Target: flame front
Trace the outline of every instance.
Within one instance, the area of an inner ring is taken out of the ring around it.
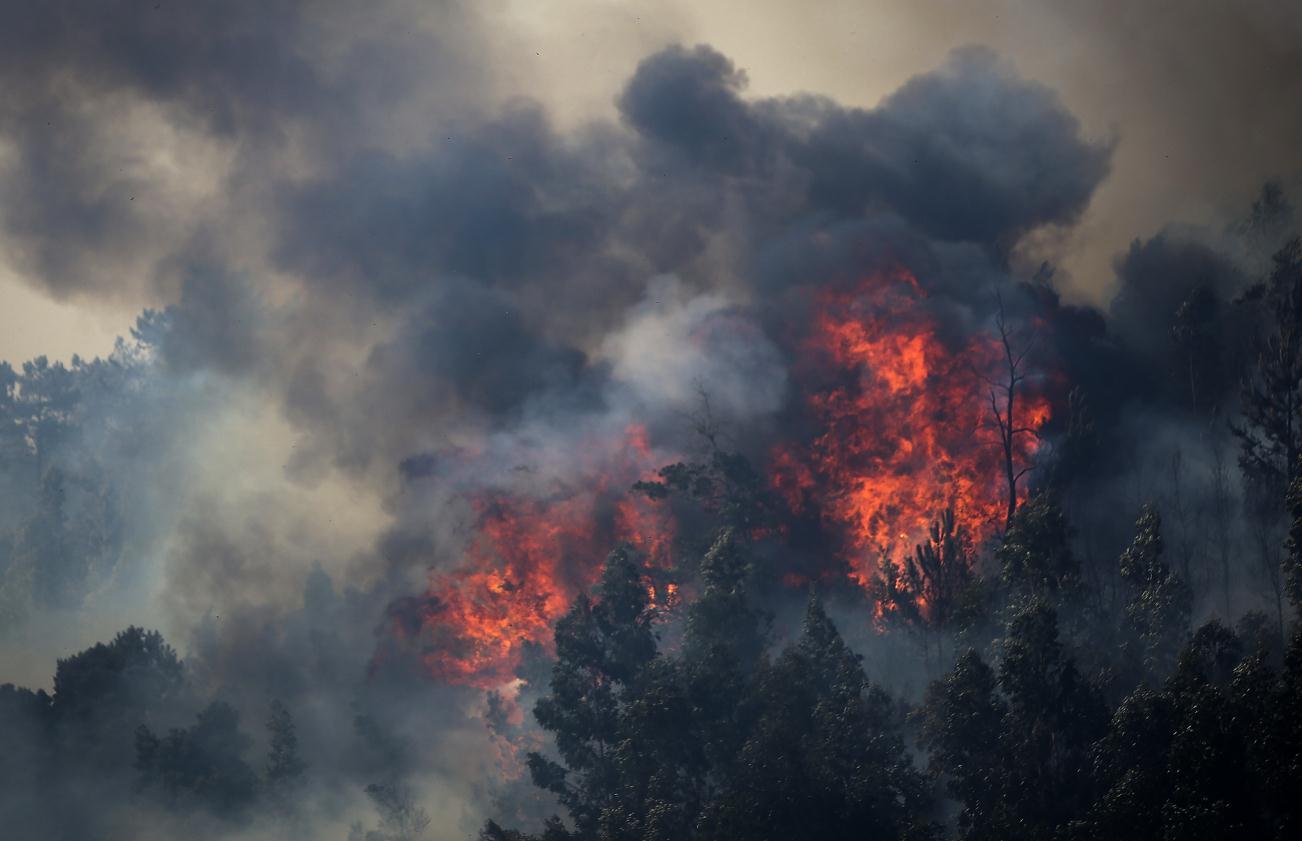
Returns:
[[[585,469],[542,497],[507,491],[486,492],[471,501],[477,516],[472,536],[458,567],[434,574],[414,622],[394,624],[398,637],[418,637],[423,664],[430,676],[453,683],[494,689],[513,680],[528,642],[550,647],[552,627],[580,591],[592,588],[606,554],[616,543],[629,542],[643,554],[649,569],[665,568],[673,531],[664,512],[644,497],[627,494],[629,486],[640,478],[651,478],[658,463],[640,426],[631,426],[614,448],[597,443],[587,453]],[[667,593],[667,585],[652,583],[652,592]]]
[[[773,484],[795,511],[814,506],[847,546],[852,575],[861,586],[870,584],[881,556],[897,557],[925,539],[930,523],[948,507],[969,537],[978,542],[995,533],[1005,512],[1006,486],[1002,449],[989,400],[990,381],[1002,401],[997,385],[1003,359],[1001,343],[983,332],[953,348],[943,341],[937,319],[922,303],[924,294],[912,274],[901,271],[868,279],[851,292],[825,292],[817,301],[813,327],[800,351],[799,367],[819,373],[803,396],[819,430],[811,442],[779,444],[773,455]],[[1015,436],[1015,469],[1022,470],[1039,446],[1035,433],[1049,418],[1049,404],[1043,396],[1019,392],[1016,424],[1031,431]]]
[[[913,275],[900,271],[868,278],[852,290],[825,291],[815,300],[810,322],[794,348],[789,373],[796,390],[795,427],[806,432],[775,443],[769,451],[771,484],[793,513],[817,522],[845,563],[825,565],[827,570],[845,570],[860,585],[870,589],[883,557],[898,560],[926,537],[931,522],[947,508],[972,542],[979,543],[997,532],[1007,509],[1006,463],[989,398],[1007,369],[1003,345],[989,331],[945,329]],[[682,599],[670,559],[674,530],[667,508],[629,490],[634,481],[651,478],[669,459],[652,451],[644,428],[634,425],[609,440],[587,441],[573,454],[568,478],[533,490],[497,489],[474,496],[474,532],[457,567],[435,573],[425,594],[397,613],[393,631],[400,641],[416,642],[427,673],[443,681],[487,688],[504,686],[514,679],[528,643],[550,646],[554,624],[581,592],[595,585],[604,555],[618,542],[631,542],[644,555],[648,599],[656,608],[671,608]],[[1014,468],[1021,471],[1036,453],[1038,431],[1050,416],[1048,399],[1022,386],[1017,395],[1016,425],[1027,430],[1014,438]],[[793,587],[807,586],[807,574],[777,569],[781,582]],[[780,521],[770,535],[786,534]]]

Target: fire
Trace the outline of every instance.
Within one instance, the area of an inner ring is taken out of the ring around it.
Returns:
[[[770,447],[771,486],[793,511],[818,524],[842,551],[851,579],[871,591],[883,557],[898,561],[925,539],[931,522],[947,508],[974,545],[995,534],[1007,510],[1006,465],[989,398],[1005,361],[1002,343],[992,333],[977,331],[952,341],[913,275],[902,270],[869,278],[852,290],[826,290],[815,299],[812,320],[794,348],[790,374],[796,390],[797,427],[809,432]],[[491,689],[511,683],[530,644],[550,648],[554,626],[580,592],[592,590],[607,552],[619,542],[631,542],[643,555],[648,602],[658,613],[675,608],[686,596],[671,559],[675,529],[668,507],[629,491],[635,481],[651,478],[672,459],[652,449],[645,429],[635,425],[614,436],[596,436],[571,452],[563,478],[515,483],[472,494],[475,527],[458,566],[435,572],[425,593],[391,609],[397,640],[416,646],[430,676],[448,682]],[[1017,391],[1016,426],[1027,429],[1014,438],[1014,470],[1028,466],[1039,444],[1035,434],[1049,419],[1049,401],[1024,384]],[[815,578],[845,574],[829,564],[827,573],[776,569],[782,583],[799,589]],[[780,518],[762,534],[782,540],[788,526]]]
[[[471,501],[477,515],[473,535],[457,568],[435,574],[424,597],[417,600],[419,615],[415,622],[394,623],[398,637],[419,638],[423,665],[432,677],[455,683],[493,689],[512,681],[528,642],[551,646],[551,629],[579,593],[595,585],[603,559],[615,543],[629,542],[644,555],[657,602],[667,602],[671,594],[658,571],[668,569],[672,527],[662,509],[626,491],[638,479],[651,477],[660,462],[648,445],[645,430],[635,425],[626,430],[620,448],[592,447],[580,476],[558,484],[541,497],[503,489],[482,493]]]
[[[925,296],[912,275],[904,271],[867,279],[852,292],[825,292],[817,301],[813,328],[799,351],[800,367],[818,373],[803,380],[819,382],[803,395],[818,431],[809,443],[778,445],[772,456],[772,484],[796,511],[813,505],[848,545],[853,578],[864,587],[872,581],[880,557],[898,557],[924,539],[930,524],[945,508],[953,508],[958,525],[977,543],[995,533],[1002,519],[1006,497],[1003,462],[984,376],[997,377],[1003,349],[994,337],[982,334],[955,347],[945,344],[935,317],[921,303]],[[1016,424],[1037,431],[1048,420],[1050,406],[1043,397],[1019,392]],[[1034,455],[1038,440],[1027,432],[1015,438],[1018,470]]]

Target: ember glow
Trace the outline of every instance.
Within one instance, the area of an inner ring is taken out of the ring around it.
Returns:
[[[957,523],[977,543],[993,534],[1002,520],[1006,496],[1002,454],[989,401],[989,379],[999,382],[1002,347],[994,336],[982,332],[954,347],[946,345],[934,316],[922,304],[926,296],[913,275],[903,270],[867,279],[850,292],[825,292],[818,301],[813,328],[802,346],[798,365],[807,374],[802,380],[820,383],[803,395],[819,432],[808,444],[779,444],[773,455],[773,484],[795,511],[814,507],[846,545],[853,578],[867,587],[882,556],[897,558],[925,538],[929,525],[945,508],[953,508]],[[1050,417],[1048,400],[1033,394],[1018,394],[1017,425],[1038,431]],[[1039,444],[1035,433],[1017,435],[1017,470],[1027,465]]]

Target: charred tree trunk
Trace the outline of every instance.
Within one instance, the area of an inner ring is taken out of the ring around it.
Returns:
[[[1003,372],[999,380],[986,379],[990,386],[989,397],[992,415],[1000,438],[1007,495],[1005,529],[1010,525],[1018,504],[1018,485],[1022,477],[1032,468],[1029,464],[1019,468],[1017,462],[1017,443],[1019,436],[1035,433],[1032,427],[1018,424],[1018,392],[1026,380],[1025,361],[1034,344],[1033,335],[1020,350],[1014,347],[1015,339],[1006,319],[1002,298],[997,296],[998,305],[996,324],[1003,354]]]

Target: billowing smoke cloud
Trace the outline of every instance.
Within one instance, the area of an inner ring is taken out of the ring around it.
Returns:
[[[672,46],[631,63],[611,118],[561,130],[541,105],[499,97],[489,28],[459,4],[208,3],[134,6],[46,3],[0,39],[0,241],[10,262],[56,297],[160,298],[111,360],[71,366],[57,412],[31,402],[36,386],[9,389],[12,417],[36,419],[5,470],[4,573],[6,659],[32,675],[34,651],[48,661],[131,622],[161,625],[186,656],[192,694],[164,724],[182,726],[208,698],[230,699],[253,731],[272,697],[296,713],[324,831],[342,831],[362,806],[359,787],[400,772],[440,809],[441,837],[461,837],[479,822],[500,757],[482,727],[483,695],[426,679],[419,646],[393,645],[393,627],[420,629],[412,614],[441,608],[428,588],[472,552],[478,501],[499,493],[587,506],[618,534],[614,493],[694,448],[701,397],[751,452],[763,454],[779,427],[804,422],[795,376],[818,295],[903,266],[917,279],[923,308],[955,348],[985,328],[1001,299],[1015,315],[1048,319],[1046,353],[1114,419],[1141,388],[1119,357],[1130,352],[1159,369],[1165,345],[1144,327],[1146,312],[1173,312],[1199,287],[1228,302],[1244,284],[1236,259],[1170,234],[1140,243],[1117,264],[1124,290],[1110,315],[1060,306],[1047,285],[1022,295],[1012,254],[1029,233],[1075,224],[1110,171],[1115,142],[1089,137],[1055,94],[985,48],[964,48],[871,108],[851,108],[821,96],[751,97],[744,70],[710,46]],[[60,497],[48,478],[55,466],[114,513],[96,516],[120,529],[98,539],[106,573],[67,569],[56,599],[31,582],[45,551],[29,540]],[[594,490],[594,477],[613,463],[624,486]],[[47,649],[32,642],[49,624],[69,627]],[[167,819],[149,813],[140,832],[168,832]],[[115,782],[93,791],[110,799],[125,795]],[[275,834],[256,819],[238,831]],[[39,432],[57,414],[58,439]],[[218,819],[205,833],[236,832]]]

